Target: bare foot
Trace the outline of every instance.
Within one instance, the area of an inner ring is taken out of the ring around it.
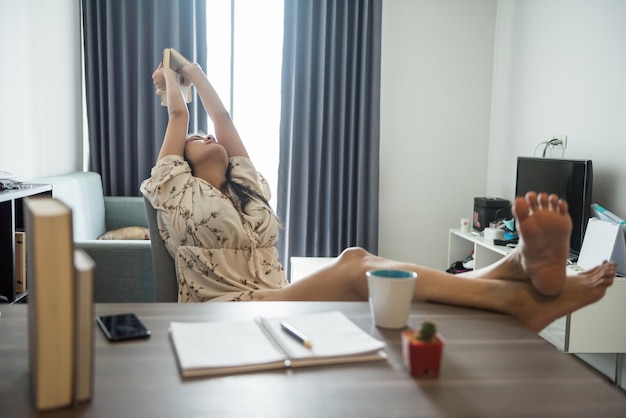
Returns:
[[[559,295],[550,297],[536,293],[528,288],[520,293],[521,297],[512,315],[533,331],[539,332],[555,320],[576,310],[600,300],[605,294],[606,290],[613,282],[617,269],[617,264],[605,262],[591,270],[577,275],[567,277],[563,289]]]
[[[572,226],[572,222],[568,212],[567,203],[553,194],[549,195],[542,193],[528,192],[524,198],[519,197],[514,200],[513,211],[516,221],[516,228],[520,236],[519,244],[516,250],[520,264],[530,282],[539,293],[548,296],[558,295],[563,289],[566,283],[566,265],[569,252],[569,243]]]

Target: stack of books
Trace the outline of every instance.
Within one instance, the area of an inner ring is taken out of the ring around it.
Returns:
[[[39,411],[70,406],[91,399],[93,390],[94,313],[93,296],[93,280],[94,262],[84,251],[74,248],[72,229],[72,213],[70,208],[59,200],[48,197],[25,198],[24,212],[28,276],[29,280],[28,295],[29,337],[29,365],[35,405]]]

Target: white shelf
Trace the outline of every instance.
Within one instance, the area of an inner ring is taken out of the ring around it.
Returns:
[[[475,269],[481,268],[491,264],[500,259],[512,251],[512,248],[504,246],[496,246],[490,241],[479,235],[469,232],[462,232],[458,229],[450,229],[448,256],[448,265],[455,261],[463,260],[473,252]]]
[[[539,335],[563,351],[574,353],[626,353],[626,324],[620,320],[610,320],[620,318],[626,318],[626,279],[616,277],[613,286],[608,288],[605,296],[600,301],[579,310],[556,321],[545,329]],[[474,250],[475,269],[486,266],[506,256],[513,249],[502,246],[496,246],[482,237],[469,233],[464,233],[457,229],[449,229],[449,247],[448,264],[463,259]],[[575,267],[568,267],[568,274],[577,274]]]
[[[582,359],[595,367],[593,362],[596,358],[605,360],[607,353],[616,354],[614,367],[615,373],[613,380],[623,388],[626,388],[626,365],[624,361],[626,350],[626,278],[616,277],[612,286],[608,288],[604,297],[599,301],[576,311],[555,321],[538,334],[552,345],[566,353],[580,354]],[[473,250],[476,268],[480,268],[499,260],[511,252],[512,248],[494,245],[481,236],[462,232],[458,229],[449,229],[448,265],[456,261],[465,259]],[[573,275],[577,274],[577,266],[568,267],[568,274]]]

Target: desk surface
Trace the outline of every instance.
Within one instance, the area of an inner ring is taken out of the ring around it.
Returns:
[[[576,358],[561,352],[507,316],[482,311],[432,304],[413,304],[409,325],[416,327],[426,318],[435,320],[446,339],[441,375],[438,379],[412,379],[403,369],[399,332],[379,329],[372,325],[367,303],[289,302],[229,302],[182,305],[174,304],[98,304],[95,311],[99,315],[134,311],[153,333],[149,340],[109,344],[98,329],[96,333],[95,374],[95,393],[92,401],[77,408],[49,412],[44,416],[160,417],[229,416],[330,417],[492,416],[613,417],[626,416],[626,395]],[[388,362],[325,366],[183,380],[180,376],[168,336],[169,321],[204,321],[253,318],[258,315],[285,315],[340,309],[357,324],[387,344]],[[0,416],[20,417],[36,415],[31,406],[27,353],[27,307],[23,305],[0,305]]]

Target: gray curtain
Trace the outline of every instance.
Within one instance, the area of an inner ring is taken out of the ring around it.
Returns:
[[[89,157],[89,169],[102,175],[105,195],[122,196],[139,196],[139,185],[149,175],[158,154],[167,122],[167,112],[154,92],[151,75],[161,59],[163,48],[174,47],[193,62],[206,63],[206,0],[82,0],[86,89],[86,102],[90,152]],[[195,93],[190,108],[190,131],[207,130],[207,117]]]
[[[378,253],[378,216],[380,77],[380,49],[382,0],[287,0],[285,4],[279,175],[277,201],[277,213],[284,225],[279,244],[280,257],[288,272],[290,256],[335,256],[348,246],[361,246],[373,253]]]

